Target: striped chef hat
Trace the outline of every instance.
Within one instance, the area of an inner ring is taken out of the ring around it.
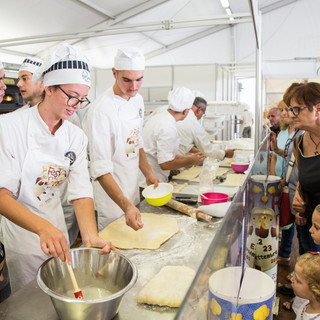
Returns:
[[[43,61],[42,59],[35,57],[28,57],[26,58],[25,58],[19,69],[19,71],[27,71],[33,74],[38,68],[42,65]]]
[[[117,70],[137,70],[137,71],[146,69],[145,68],[145,58],[142,52],[139,48],[133,47],[126,47],[128,48],[118,49],[114,62],[114,68]]]
[[[195,95],[194,94],[190,89],[183,87],[178,87],[169,92],[168,96],[169,108],[170,109],[177,112],[182,112],[187,109],[191,108],[195,99]]]
[[[83,84],[91,86],[90,75],[90,68],[89,63],[86,57],[79,50],[72,46],[66,43],[63,43],[46,59],[42,65],[33,75],[33,81],[43,81],[45,87],[48,86],[66,84]]]

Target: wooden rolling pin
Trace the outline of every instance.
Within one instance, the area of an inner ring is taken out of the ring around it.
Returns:
[[[167,206],[178,211],[196,219],[201,219],[206,221],[209,222],[213,221],[213,217],[204,213],[201,212],[195,208],[192,207],[175,200],[171,199],[170,200],[166,205]]]
[[[188,183],[185,183],[183,184],[177,188],[174,192],[177,193],[181,192],[184,188],[188,186]]]

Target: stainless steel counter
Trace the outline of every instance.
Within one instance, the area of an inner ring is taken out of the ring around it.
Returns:
[[[147,212],[163,214],[176,218],[179,226],[179,232],[172,237],[157,250],[121,250],[137,267],[138,271],[138,279],[135,285],[124,297],[120,306],[119,314],[114,319],[121,320],[156,319],[162,320],[173,319],[176,313],[177,309],[175,308],[141,305],[137,303],[137,297],[139,292],[142,288],[163,266],[170,265],[185,265],[197,270],[222,220],[217,218],[213,223],[198,221],[190,217],[177,212],[165,206],[161,207],[154,207],[143,201],[139,206],[141,212]],[[1,304],[0,305],[0,319],[13,320],[29,319],[42,320],[56,320],[58,317],[51,302],[50,298],[39,289],[35,280],[34,280]]]

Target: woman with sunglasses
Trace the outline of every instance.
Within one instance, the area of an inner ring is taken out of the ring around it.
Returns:
[[[95,220],[92,188],[89,176],[86,156],[87,152],[87,138],[82,130],[67,120],[82,106],[89,103],[87,97],[90,87],[90,79],[89,66],[84,56],[71,46],[64,44],[56,49],[37,71],[34,75],[34,82],[43,80],[45,93],[43,101],[36,106],[19,112],[9,113],[0,117],[0,212],[3,216],[1,223],[13,293],[35,278],[38,267],[49,255],[71,264],[67,230],[61,203],[61,194],[64,182],[68,180],[68,200],[74,207],[84,246],[101,248],[100,253],[108,253],[112,247],[110,242],[99,238]]]
[[[310,234],[309,230],[312,225],[312,214],[315,208],[320,202],[320,176],[319,172],[320,164],[320,84],[311,82],[302,84],[295,90],[291,98],[289,111],[290,115],[293,119],[295,128],[306,131],[300,137],[295,140],[294,149],[297,166],[299,170],[299,180],[293,201],[292,207],[297,212],[295,219],[299,243],[299,251],[300,255],[308,251],[320,251],[320,246],[315,244]]]

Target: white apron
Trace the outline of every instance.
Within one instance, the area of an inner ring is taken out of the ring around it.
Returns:
[[[126,119],[120,113],[121,105],[120,107],[118,116],[121,120],[119,125],[115,151],[112,158],[113,166],[113,171],[112,175],[126,197],[135,205],[139,203],[139,189],[138,184],[139,162],[139,143],[141,132],[141,119],[142,115],[137,113],[136,117],[132,119]],[[97,211],[98,221],[98,228],[99,232],[105,228],[109,224],[124,214],[120,207],[111,199],[103,189],[98,181],[94,181],[93,185],[95,202],[95,207]]]
[[[42,152],[41,146],[49,148],[48,143],[48,138],[32,130],[32,120],[29,120],[28,141],[28,147],[21,174],[21,183],[17,197],[17,201],[23,205],[32,212],[45,219],[62,231],[68,242],[68,236],[60,198],[61,198],[59,189],[69,172],[70,161],[67,157],[50,156]],[[5,248],[6,252],[12,292],[16,291],[24,286],[35,278],[37,270],[41,263],[48,258],[41,249],[39,236],[20,227],[9,220],[3,217],[1,221]]]

